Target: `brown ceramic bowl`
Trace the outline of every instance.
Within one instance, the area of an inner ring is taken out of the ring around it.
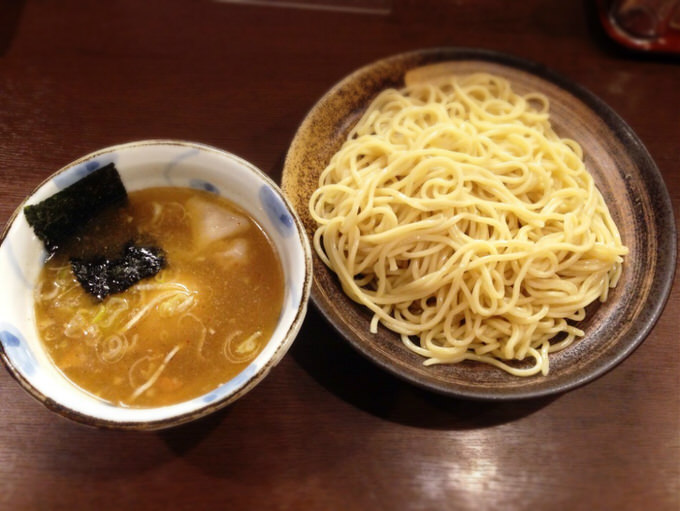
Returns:
[[[311,110],[300,127],[289,150],[283,171],[282,188],[301,218],[310,238],[316,227],[307,209],[310,195],[317,188],[319,175],[345,140],[348,132],[378,92],[388,87],[403,86],[406,72],[447,61],[446,71],[462,73],[477,71],[491,72],[508,78],[517,92],[539,91],[547,95],[551,103],[551,122],[558,135],[574,139],[583,147],[586,164],[604,197],[630,251],[625,259],[622,277],[606,303],[589,307],[587,318],[579,324],[586,335],[570,347],[551,356],[549,375],[520,378],[483,364],[469,362],[453,365],[423,366],[423,359],[407,350],[395,334],[381,326],[377,334],[369,333],[370,312],[345,297],[334,274],[314,254],[313,302],[335,328],[358,350],[381,367],[419,386],[448,395],[484,399],[513,399],[544,396],[572,389],[594,379],[616,366],[642,342],[660,315],[669,293],[675,268],[676,234],[673,212],[668,193],[656,165],[639,139],[621,118],[600,100],[584,89],[538,64],[490,51],[449,48],[438,48],[396,55],[363,67],[345,78],[325,94]]]

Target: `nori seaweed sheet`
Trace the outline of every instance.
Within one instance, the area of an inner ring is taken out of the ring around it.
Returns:
[[[93,217],[106,207],[123,202],[127,199],[127,192],[113,163],[109,164],[94,171],[76,182],[37,204],[26,206],[24,210],[25,217],[37,236],[44,244],[49,254],[53,254],[65,240],[72,236]]]
[[[111,259],[101,256],[89,259],[72,258],[70,262],[74,275],[84,289],[98,299],[103,300],[107,295],[123,291],[142,279],[150,277],[158,273],[166,264],[165,253],[161,248],[150,246],[137,246],[130,242],[124,248],[122,257],[115,259]]]

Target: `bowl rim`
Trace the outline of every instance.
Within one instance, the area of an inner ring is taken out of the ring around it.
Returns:
[[[81,424],[101,429],[152,431],[170,428],[196,420],[213,413],[232,403],[249,392],[265,378],[271,369],[279,363],[293,343],[302,325],[307,312],[313,277],[313,266],[310,244],[300,218],[290,202],[273,179],[252,163],[231,152],[203,143],[184,140],[159,138],[126,142],[101,148],[86,154],[64,165],[41,181],[18,205],[7,220],[0,235],[0,246],[4,243],[9,232],[27,203],[41,189],[59,175],[75,167],[109,153],[144,147],[161,147],[174,146],[193,149],[228,159],[245,168],[263,182],[282,200],[287,212],[293,218],[295,237],[299,244],[304,266],[303,280],[299,285],[300,296],[297,309],[280,341],[269,358],[238,387],[234,392],[186,412],[150,420],[117,420],[107,419],[79,411],[64,405],[40,391],[26,378],[10,359],[6,352],[4,344],[0,341],[0,359],[12,378],[30,395],[49,409],[61,416]],[[232,381],[247,370],[247,366],[242,371],[228,381]],[[140,411],[165,407],[140,407]],[[85,393],[87,393],[71,382],[64,375],[64,379]],[[115,408],[127,408],[111,405]]]

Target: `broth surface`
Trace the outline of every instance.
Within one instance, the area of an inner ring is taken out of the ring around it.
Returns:
[[[186,188],[163,187],[130,192],[127,205],[108,210],[91,221],[80,235],[54,255],[43,268],[35,294],[35,313],[40,336],[53,362],[65,376],[82,389],[109,402],[134,407],[168,405],[202,395],[234,377],[254,359],[268,341],[277,323],[282,307],[284,288],[281,264],[269,238],[248,214],[225,199],[214,194]],[[72,273],[69,258],[118,253],[129,240],[159,246],[166,252],[166,266],[156,276],[142,280],[123,292],[111,295],[100,301],[85,292]]]

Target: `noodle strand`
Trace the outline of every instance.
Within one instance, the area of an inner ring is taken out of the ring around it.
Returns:
[[[584,164],[582,149],[575,141],[558,137],[549,123],[549,99],[540,93],[517,95],[507,80],[490,74],[480,73],[412,85],[401,90],[387,89],[378,95],[320,176],[319,186],[310,199],[310,212],[317,225],[312,244],[322,261],[336,273],[348,297],[372,310],[371,332],[376,332],[379,324],[401,335],[404,346],[425,358],[425,365],[453,363],[469,360],[490,364],[519,377],[549,372],[548,353],[563,349],[584,333],[572,324],[585,318],[585,307],[596,300],[607,300],[608,290],[616,286],[627,250],[605,203]]]

